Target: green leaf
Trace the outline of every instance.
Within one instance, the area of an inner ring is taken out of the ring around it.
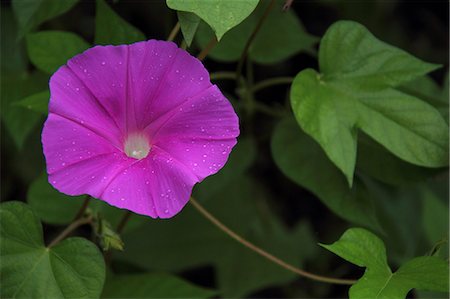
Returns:
[[[178,19],[180,23],[182,33],[185,41],[188,46],[190,47],[197,29],[200,22],[200,18],[196,15],[194,13],[179,11],[177,13]]]
[[[19,27],[19,37],[21,37],[28,33],[30,30],[44,22],[62,14],[70,10],[79,0],[63,0],[65,1],[57,0],[13,0],[12,5],[14,12],[18,21]]]
[[[294,11],[281,12],[282,1],[277,1],[276,5],[269,14],[263,25],[253,41],[249,51],[249,58],[257,63],[266,64],[276,63],[286,59],[302,51],[312,54],[316,52],[313,46],[317,43],[318,39],[305,31],[304,27]],[[239,25],[225,34],[221,40],[212,50],[208,55],[212,58],[220,61],[231,62],[239,59],[247,41],[252,33],[259,20],[263,14],[266,7],[266,2],[262,2],[253,13]],[[214,34],[205,23],[201,23],[196,38],[197,41],[202,48],[206,46]]]
[[[71,32],[57,31],[41,31],[27,35],[27,49],[31,62],[39,69],[49,74],[53,73],[61,66],[65,64],[71,58],[77,54],[79,54],[89,48],[91,46],[77,35]]]
[[[447,123],[449,123],[449,86],[448,88],[449,80],[449,75],[448,70],[443,83],[441,89],[436,82],[432,78],[428,76],[424,76],[419,78],[400,87],[401,90],[407,93],[425,100],[436,108],[446,120]]]
[[[1,116],[7,131],[13,139],[15,144],[18,149],[21,149],[27,137],[42,118],[41,114],[13,104],[25,97],[45,89],[48,83],[48,78],[40,73],[36,72],[31,74],[25,73],[9,73],[0,75],[1,112]]]
[[[338,241],[330,245],[321,245],[325,248],[348,261],[361,267],[366,267],[366,270],[362,278],[350,288],[349,294],[351,299],[358,298],[405,298],[408,292],[413,289],[448,292],[449,284],[449,267],[447,262],[440,258],[428,256],[418,257],[411,260],[403,265],[393,274],[387,263],[386,251],[383,243],[377,236],[366,230],[358,228],[353,228],[346,231]]]
[[[426,237],[430,244],[444,243],[444,250],[441,250],[443,257],[448,258],[449,216],[449,206],[447,200],[448,196],[444,198],[444,201],[440,198],[433,192],[429,190],[424,190],[422,199],[423,203],[422,214],[422,222]]]
[[[304,70],[297,75],[292,85],[291,94],[291,103],[296,119],[305,132],[313,137],[322,147],[330,158],[346,176],[351,187],[356,159],[357,130],[359,129],[381,144],[396,156],[412,164],[428,167],[440,167],[448,165],[448,125],[436,109],[424,101],[391,88],[404,83],[435,69],[436,65],[425,63],[401,50],[379,41],[366,29],[358,23],[347,21],[342,21],[334,24],[326,33],[321,43],[319,53],[320,74],[311,69]]]
[[[258,4],[259,0],[236,1],[220,0],[199,1],[193,0],[166,0],[167,5],[172,9],[182,11],[190,12],[194,13],[207,23],[214,31],[219,41],[225,33],[240,23],[251,14]]]
[[[321,41],[319,53],[319,62],[320,70],[324,76],[323,81],[329,81],[338,80],[348,86],[359,88],[365,88],[376,89],[385,88],[389,86],[394,87],[424,75],[440,67],[439,65],[426,63],[418,59],[404,51],[389,45],[379,40],[375,37],[363,26],[357,22],[347,21],[340,21],[333,24],[327,31]]]
[[[69,238],[50,248],[44,246],[41,224],[33,212],[26,204],[19,202],[7,202],[0,205],[1,237],[1,254],[2,296],[6,297],[51,298],[94,298],[100,295],[103,285],[105,274],[105,267],[103,257],[96,246],[88,240],[81,238]]]
[[[70,223],[74,218],[83,203],[84,196],[71,197],[61,193],[56,190],[48,183],[47,174],[43,173],[37,180],[32,183],[28,191],[27,197],[27,201],[37,216],[43,221],[47,223],[61,225]]]
[[[391,261],[397,265],[402,264],[410,259],[430,250],[432,245],[427,243],[424,239],[422,226],[420,221],[417,220],[421,218],[423,184],[409,184],[405,186],[390,186],[371,179],[359,174],[367,187],[370,194],[377,199],[375,209],[377,212],[377,217],[383,229],[383,235],[386,241],[386,246],[390,253],[389,257]]]
[[[110,45],[128,44],[140,41],[146,40],[145,35],[139,30],[120,17],[104,0],[97,0],[96,3],[95,37],[95,44]]]
[[[20,100],[13,103],[14,106],[18,106],[23,107],[32,111],[38,112],[42,114],[47,115],[48,111],[48,104],[50,96],[50,94],[48,90],[44,90],[46,91],[39,92]]]
[[[174,276],[166,274],[148,273],[141,274],[137,274],[115,275],[107,279],[105,285],[102,296],[102,298],[209,298],[217,294],[215,291],[199,287]]]
[[[433,169],[417,166],[406,162],[393,155],[379,144],[364,135],[359,137],[358,144],[358,150],[356,166],[358,170],[360,170],[374,178],[382,182],[392,185],[404,185],[422,181],[438,173],[442,169]]]
[[[339,216],[349,221],[372,228],[379,231],[380,229],[375,213],[372,199],[364,184],[358,180],[351,190],[349,189],[344,177],[326,156],[323,151],[314,140],[301,131],[293,119],[289,118],[281,121],[274,131],[271,144],[273,157],[277,166],[285,175],[296,183],[306,188],[312,192],[331,210]]]

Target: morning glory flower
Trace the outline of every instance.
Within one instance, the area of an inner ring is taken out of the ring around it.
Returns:
[[[230,103],[215,85],[211,84],[208,73],[200,61],[171,42],[151,40],[128,45],[112,46],[96,46],[72,58],[50,78],[50,91],[49,114],[43,129],[42,140],[49,181],[60,192],[70,195],[88,194],[112,205],[155,218],[169,218],[178,213],[188,201],[194,185],[220,170],[226,162],[239,134],[238,118]]]

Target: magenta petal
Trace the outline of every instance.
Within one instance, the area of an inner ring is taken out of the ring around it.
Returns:
[[[65,117],[90,128],[107,139],[112,143],[119,147],[121,142],[121,133],[114,121],[105,109],[102,103],[98,101],[90,90],[77,76],[77,75],[66,66],[62,66],[51,78],[50,83],[51,97],[49,105],[49,113],[54,113]]]
[[[107,188],[101,197],[110,204],[120,208],[124,208],[143,215],[148,215],[154,218],[170,218],[179,212],[189,200],[193,185],[199,180],[179,162],[157,148],[154,148],[150,156],[133,164],[128,168],[120,172]]]
[[[49,115],[41,135],[50,183],[61,192],[71,195],[89,194],[118,207],[156,218],[169,218],[179,212],[188,201],[194,184],[215,173],[225,164],[239,134],[238,119],[231,105],[216,86],[211,85],[208,73],[200,61],[170,42],[151,40],[130,45],[114,46],[96,46],[71,59],[52,76],[50,83],[51,98],[49,105]]]
[[[236,143],[236,138],[239,134],[239,122],[237,116],[228,100],[224,97],[216,86],[213,86],[198,95],[184,102],[158,130],[154,135],[154,144],[168,153],[175,159],[180,161],[198,177],[200,181],[207,176],[215,173],[223,167],[233,147]]]
[[[103,106],[105,111],[120,130],[125,134],[127,127],[127,90],[129,86],[128,77],[128,46],[96,46],[73,58],[68,61],[68,67],[83,83],[93,96],[97,102]]]
[[[136,120],[136,124],[141,130],[155,120],[179,106],[188,98],[196,95],[211,86],[208,73],[200,61],[185,51],[176,47],[175,43],[152,40],[148,41],[136,43],[130,46],[129,63],[130,98],[133,98],[134,109],[128,109],[133,113],[132,118]]]
[[[116,172],[134,161],[126,157],[106,140],[88,129],[75,122],[54,114],[50,114],[45,124],[42,135],[42,142],[47,164],[47,168],[50,183],[57,189],[65,194],[74,195],[89,194],[95,197],[99,197],[111,179],[111,174]]]

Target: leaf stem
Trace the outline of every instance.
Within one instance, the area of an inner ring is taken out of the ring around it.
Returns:
[[[217,43],[218,42],[215,36],[213,36],[204,49],[198,54],[197,58],[201,61],[204,59]]]
[[[76,220],[73,222],[62,231],[46,248],[50,248],[54,246],[64,239],[71,233],[80,226],[90,223],[92,221],[92,217],[90,216],[88,217],[80,218]]]
[[[274,86],[279,85],[286,84],[290,84],[293,82],[294,78],[290,77],[274,77],[276,78],[272,78],[265,80],[259,82],[254,85],[251,90],[254,94],[255,93],[263,89]]]
[[[248,241],[238,234],[226,226],[205,209],[201,204],[191,197],[190,201],[193,206],[206,218],[226,234],[251,250],[276,264],[287,270],[309,279],[321,282],[329,283],[333,284],[350,285],[354,284],[356,282],[355,280],[334,278],[314,274],[298,268],[292,265],[287,263],[275,256],[274,256],[261,248]]]
[[[177,35],[180,29],[180,24],[181,23],[177,22],[171,31],[167,39],[167,41],[173,41]]]
[[[238,78],[242,71],[243,65],[248,53],[249,48],[254,39],[261,28],[264,22],[267,18],[275,3],[275,0],[271,0],[271,1],[264,12],[263,16],[259,19],[258,23],[248,39],[240,58],[236,71],[236,77]]]

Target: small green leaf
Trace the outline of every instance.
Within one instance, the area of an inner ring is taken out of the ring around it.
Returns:
[[[38,112],[42,114],[47,115],[48,111],[48,104],[50,96],[50,94],[48,90],[44,90],[46,91],[39,92],[20,100],[13,103],[14,106],[18,106],[26,108],[33,111]]]
[[[448,126],[437,110],[429,104],[414,97],[390,88],[418,77],[436,68],[436,65],[426,63],[398,49],[377,40],[367,29],[355,22],[344,21],[335,23],[326,33],[321,43],[319,54],[321,74],[311,69],[304,70],[297,75],[292,85],[291,94],[291,103],[296,119],[305,132],[313,137],[322,147],[330,158],[346,176],[351,187],[356,159],[356,142],[358,129],[363,131],[398,157],[413,164],[426,167],[440,167],[448,165]]]
[[[117,275],[107,278],[103,292],[102,298],[210,298],[217,294],[216,291],[196,286],[175,276],[167,274],[147,273],[143,273],[141,274],[131,274]]]
[[[41,31],[27,35],[27,49],[31,62],[39,69],[49,74],[53,73],[62,65],[66,64],[67,60],[89,48],[89,44],[76,34],[70,32],[56,31]]]
[[[139,30],[120,17],[104,0],[97,0],[96,3],[95,37],[95,44],[110,45],[128,44],[140,41],[146,40],[145,35]]]
[[[47,176],[44,172],[37,180],[33,182],[28,191],[27,197],[27,201],[37,216],[43,221],[47,223],[61,225],[70,223],[73,219],[82,205],[84,196],[71,197],[63,194],[54,189],[48,182]]]
[[[279,62],[288,58],[302,51],[315,55],[314,45],[317,43],[318,39],[306,32],[300,20],[292,10],[285,12],[281,11],[282,1],[277,1],[258,33],[255,37],[249,50],[249,58],[257,63],[266,64],[271,64]],[[210,53],[210,57],[219,61],[231,62],[239,59],[244,49],[246,43],[263,14],[266,7],[266,2],[262,2],[249,17],[240,24],[226,33],[218,44],[214,47]],[[201,47],[205,47],[208,43],[214,34],[206,24],[201,23],[196,38],[197,41]]]
[[[86,239],[76,237],[67,239],[50,248],[44,246],[41,224],[31,209],[26,204],[19,202],[7,202],[0,205],[1,237],[1,254],[2,296],[10,298],[93,298],[100,296],[103,285],[105,274],[105,268],[103,256],[95,245]]]
[[[190,47],[197,29],[200,22],[200,18],[196,15],[194,13],[179,11],[177,12],[179,23],[180,21],[181,30],[185,41],[188,46]]]
[[[374,206],[369,193],[364,185],[360,182],[349,189],[345,179],[339,171],[331,162],[316,142],[300,130],[296,124],[294,119],[289,118],[280,122],[276,128],[273,135],[271,144],[273,157],[277,166],[285,175],[298,184],[306,188],[312,192],[330,209],[339,216],[349,221],[370,227],[376,230],[380,229],[375,215]]]
[[[182,11],[190,12],[194,13],[207,23],[214,31],[219,41],[225,33],[240,23],[251,14],[258,4],[259,0],[234,1],[222,0],[196,1],[198,0],[166,0],[168,6],[172,9]]]
[[[366,230],[359,228],[353,228],[346,231],[339,240],[330,245],[321,245],[325,248],[348,261],[361,267],[366,267],[366,270],[362,278],[350,288],[349,294],[351,299],[362,298],[385,298],[400,299],[405,298],[408,292],[413,289],[448,292],[449,284],[449,267],[447,262],[437,257],[426,256],[414,258],[400,267],[401,268],[393,274],[387,263],[386,251],[383,243],[377,236]]]
[[[24,0],[12,0],[12,6],[18,21],[19,27],[19,37],[21,37],[28,33],[30,30],[44,22],[62,14],[70,10],[79,0],[31,0],[28,1]]]
[[[101,246],[104,251],[111,250],[109,249],[123,250],[124,244],[119,234],[113,229],[111,224],[106,220],[100,217],[97,217],[97,221],[95,223],[95,232]]]

